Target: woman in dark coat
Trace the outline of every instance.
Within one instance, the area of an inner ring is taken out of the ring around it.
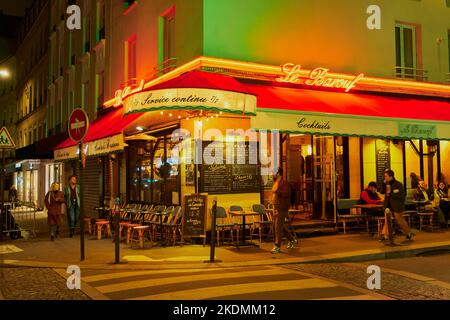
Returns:
[[[50,233],[51,241],[54,241],[56,231],[60,223],[61,217],[62,205],[65,201],[64,195],[59,189],[59,184],[54,182],[51,186],[50,191],[46,194],[45,199],[45,205],[48,211],[47,213],[48,217],[48,224],[50,228]]]

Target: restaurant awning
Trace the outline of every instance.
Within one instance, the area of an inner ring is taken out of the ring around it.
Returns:
[[[246,86],[231,76],[201,71],[189,71],[175,78],[148,88],[144,90],[135,89],[134,92],[123,98],[124,114],[128,114],[161,110],[200,110],[250,115],[255,115],[256,103],[256,98]]]
[[[346,93],[277,86],[272,86],[256,84],[246,84],[257,97],[257,116],[251,118],[251,124],[253,129],[277,129],[283,132],[329,135],[360,136],[411,139],[445,139],[450,140],[450,101],[418,97],[383,95],[359,93]]]
[[[16,149],[15,153],[16,157],[15,158],[16,160],[37,159],[53,159],[53,151],[55,147],[68,138],[68,133],[60,133],[41,140],[22,148]]]
[[[97,156],[102,154],[106,154],[123,150],[125,144],[123,138],[123,129],[140,117],[140,114],[133,114],[124,118],[122,106],[119,108],[113,108],[105,114],[101,116],[91,123],[87,134],[84,140],[84,146],[87,157],[92,156]],[[54,154],[55,160],[68,160],[78,158],[78,145],[71,139],[69,138],[64,141],[55,147]]]

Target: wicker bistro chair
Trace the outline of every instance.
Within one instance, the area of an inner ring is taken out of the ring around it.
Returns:
[[[150,226],[144,224],[145,218],[149,213],[144,210],[140,210],[135,216],[135,224],[131,224],[127,226],[127,243],[130,243],[132,248],[134,242],[138,242],[140,248],[144,248],[145,240],[146,236],[150,240],[151,246],[153,246],[152,235],[152,230]]]
[[[273,215],[271,211],[267,211],[263,204],[255,204],[252,206],[252,210],[256,212],[261,213],[261,216],[257,216],[256,219],[251,227],[251,231],[250,236],[252,237],[256,233],[254,233],[256,229],[258,230],[258,234],[260,243],[262,243],[262,237],[264,229],[269,229],[268,237],[270,234],[274,235]]]
[[[182,224],[184,216],[183,211],[181,206],[176,206],[172,212],[168,213],[167,220],[168,222],[163,223],[164,232],[166,235],[166,239],[169,241],[173,241],[173,245],[175,246],[177,239],[177,233],[179,236],[180,242],[181,244],[183,236],[182,231]]]
[[[233,238],[234,231],[236,228],[236,224],[231,221],[231,217],[227,214],[225,208],[221,207],[217,207],[216,210],[216,221],[217,245],[220,246],[220,234],[222,231],[222,238],[223,244],[225,239],[231,240],[232,243],[234,240],[234,236]],[[227,239],[225,236],[225,231],[229,231],[230,236]]]

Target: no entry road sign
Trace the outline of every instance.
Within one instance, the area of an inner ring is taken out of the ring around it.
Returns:
[[[83,140],[88,130],[89,126],[89,122],[88,117],[84,110],[80,108],[76,108],[71,114],[69,119],[68,128],[69,135],[72,140],[78,143]]]

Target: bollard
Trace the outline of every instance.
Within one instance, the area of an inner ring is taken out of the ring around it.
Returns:
[[[119,233],[120,213],[120,207],[119,209],[120,203],[120,198],[116,198],[115,200],[115,204],[113,212],[114,217],[115,235],[115,264],[119,264],[120,262],[120,237]]]
[[[392,222],[392,214],[390,209],[388,208],[386,208],[386,212],[387,222],[389,238],[390,245],[394,245],[393,227]]]
[[[0,241],[3,241],[4,238],[3,233],[3,213],[4,209],[3,204],[0,204]],[[6,216],[5,219],[6,221]]]
[[[213,202],[212,211],[211,231],[211,235],[210,254],[210,260],[205,262],[213,263],[216,262],[220,262],[220,260],[215,260],[215,252],[216,232],[216,220],[217,202],[217,198],[214,198]]]

